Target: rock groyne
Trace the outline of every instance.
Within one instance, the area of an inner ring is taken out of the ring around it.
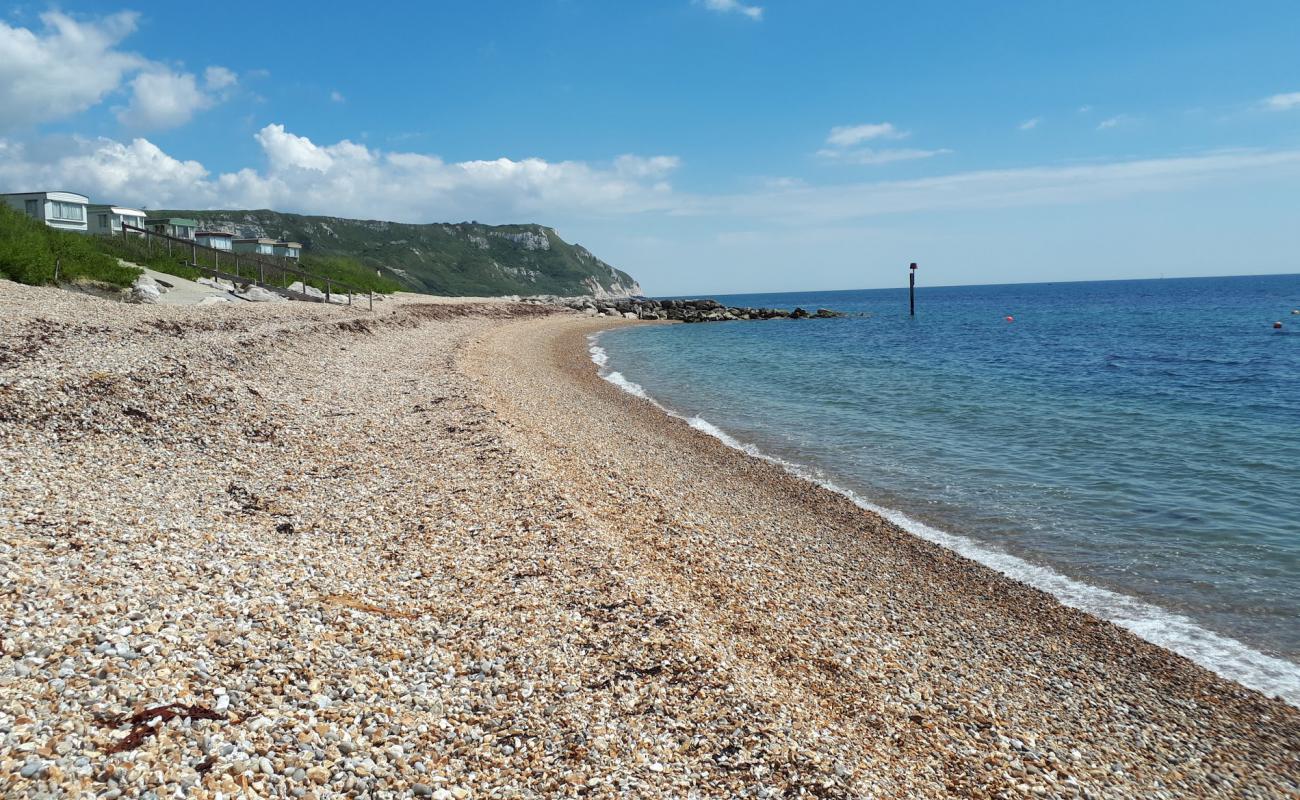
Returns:
[[[830,318],[845,316],[841,312],[820,308],[812,312],[797,306],[792,310],[762,307],[728,306],[714,299],[682,299],[658,300],[643,298],[628,298],[610,300],[588,297],[565,298],[553,297],[525,298],[525,302],[560,305],[590,316],[624,317],[630,319],[679,321],[689,323],[743,320]]]

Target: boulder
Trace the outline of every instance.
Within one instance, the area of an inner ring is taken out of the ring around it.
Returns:
[[[284,297],[259,286],[251,285],[242,290],[235,295],[250,302],[280,302],[288,300]]]
[[[156,285],[138,283],[132,287],[129,299],[130,302],[144,304],[154,304],[158,303],[161,297],[161,292]]]
[[[222,279],[217,279],[205,277],[200,277],[196,283],[218,289],[224,291],[229,291],[235,288],[233,282]]]
[[[155,304],[159,302],[163,290],[151,276],[143,273],[136,278],[130,291],[129,302],[144,304]]]
[[[622,316],[625,318],[634,320],[638,318],[637,314],[631,311],[626,311],[628,312],[623,312]]]

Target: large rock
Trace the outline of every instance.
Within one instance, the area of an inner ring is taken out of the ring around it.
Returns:
[[[288,300],[284,296],[277,294],[266,289],[255,285],[250,285],[242,291],[236,293],[236,296],[251,302],[282,302]]]
[[[130,291],[129,301],[134,303],[149,304],[155,304],[159,302],[163,290],[151,276],[143,273],[136,278]]]
[[[161,298],[161,291],[156,285],[142,284],[138,283],[132,287],[130,295],[130,302],[144,304],[155,304],[159,302]]]

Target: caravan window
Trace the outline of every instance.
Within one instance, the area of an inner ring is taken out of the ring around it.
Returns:
[[[81,222],[85,220],[84,208],[78,204],[55,201],[51,201],[51,217],[56,219]]]

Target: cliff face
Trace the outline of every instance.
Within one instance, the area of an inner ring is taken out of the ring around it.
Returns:
[[[544,294],[614,298],[641,294],[641,288],[631,276],[600,260],[584,247],[563,241],[553,228],[531,224],[491,226],[474,222],[419,224],[300,215],[264,210],[236,211],[175,211],[150,212],[198,218],[203,228],[228,231],[242,237],[263,236],[302,242],[305,252],[316,255],[350,257],[389,276],[414,291],[448,295],[529,295]]]

